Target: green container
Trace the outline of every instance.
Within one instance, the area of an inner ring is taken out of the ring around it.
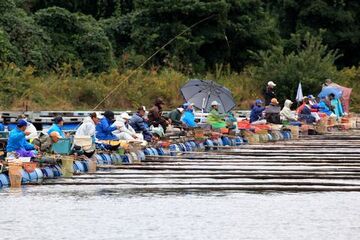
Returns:
[[[71,139],[67,138],[62,138],[58,140],[58,142],[52,144],[52,146],[51,151],[57,154],[61,154],[68,155],[70,154],[71,148],[72,142],[71,144]]]

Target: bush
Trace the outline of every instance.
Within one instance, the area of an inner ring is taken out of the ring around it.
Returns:
[[[327,46],[323,45],[320,37],[314,37],[309,34],[306,34],[302,42],[298,46],[297,50],[285,55],[283,47],[275,47],[271,50],[265,51],[261,51],[255,55],[260,62],[260,64],[255,69],[255,78],[259,81],[255,83],[265,87],[268,81],[272,81],[277,84],[276,91],[280,102],[283,102],[287,99],[295,100],[298,83],[302,82],[303,91],[304,95],[312,94],[316,95],[321,89],[322,84],[327,77],[335,80],[339,79],[339,73],[334,63],[341,55],[336,51],[328,50]]]

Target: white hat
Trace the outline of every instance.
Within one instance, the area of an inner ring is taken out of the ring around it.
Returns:
[[[211,106],[217,106],[222,105],[217,102],[218,101],[213,101],[211,104]]]
[[[180,107],[176,109],[178,110],[178,111],[182,113],[184,110],[184,108]]]
[[[275,87],[276,85],[273,81],[269,81],[268,83],[268,87],[269,86]]]
[[[98,119],[102,119],[103,117],[102,113],[100,112],[95,112]]]
[[[128,113],[125,112],[121,114],[121,118],[127,120],[129,120],[131,118]]]

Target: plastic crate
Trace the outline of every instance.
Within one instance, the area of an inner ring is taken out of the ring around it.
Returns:
[[[63,154],[67,155],[70,154],[71,148],[72,142],[71,144],[71,139],[67,138],[60,138],[57,143],[53,143],[51,150],[53,152],[57,154]]]

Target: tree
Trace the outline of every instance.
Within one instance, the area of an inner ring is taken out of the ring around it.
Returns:
[[[303,36],[303,41],[298,45],[297,50],[287,54],[284,53],[284,48],[280,46],[266,51],[260,51],[256,56],[260,63],[255,69],[255,76],[259,81],[259,85],[265,86],[267,81],[274,81],[277,85],[277,91],[280,102],[283,102],[287,99],[295,99],[298,82],[301,82],[305,94],[312,94],[316,95],[321,89],[321,82],[322,84],[327,77],[335,80],[340,76],[334,63],[341,56],[338,51],[328,50],[327,46],[322,44],[322,38],[311,36],[309,33]]]
[[[52,40],[52,65],[55,66],[64,63],[74,63],[77,61],[81,61],[87,69],[93,72],[98,72],[107,71],[113,63],[113,56],[111,44],[105,33],[96,20],[90,16],[86,16],[80,13],[72,13],[65,9],[57,7],[53,7],[40,10],[35,14],[36,23],[43,27]]]

